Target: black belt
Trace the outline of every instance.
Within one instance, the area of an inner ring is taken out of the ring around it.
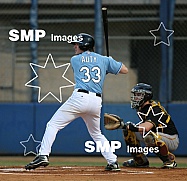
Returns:
[[[89,91],[82,89],[78,89],[77,93],[78,92],[81,92],[89,94]],[[100,93],[96,93],[96,96],[101,97],[101,94]]]

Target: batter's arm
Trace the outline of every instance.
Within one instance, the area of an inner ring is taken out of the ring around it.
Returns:
[[[121,74],[127,74],[128,73],[128,69],[123,63],[122,66],[119,72]]]

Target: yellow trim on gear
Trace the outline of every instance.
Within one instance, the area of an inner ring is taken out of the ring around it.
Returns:
[[[164,114],[168,116],[167,120],[166,121],[167,125],[169,123],[171,116],[168,114],[163,106],[161,106],[160,102],[156,103],[154,100],[152,103],[152,107],[157,106],[157,104],[162,111],[163,113],[164,111]]]
[[[167,119],[166,122],[167,123],[169,123],[171,117],[170,116],[169,114]]]

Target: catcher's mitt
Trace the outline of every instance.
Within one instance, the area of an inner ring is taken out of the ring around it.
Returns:
[[[104,127],[108,130],[110,130],[121,129],[119,128],[124,129],[126,127],[123,121],[123,119],[122,119],[118,116],[114,114],[110,114],[106,113],[104,115]]]

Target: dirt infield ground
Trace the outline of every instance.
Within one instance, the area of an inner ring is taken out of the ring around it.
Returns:
[[[29,171],[24,169],[23,166],[0,166],[0,181],[29,181],[33,180],[36,181],[66,181],[119,181],[123,180],[134,181],[170,181],[168,180],[177,181],[183,181],[187,180],[187,168],[163,169],[158,168],[160,167],[140,168],[129,168],[121,167],[121,172],[112,172],[104,171],[105,165],[101,166],[80,166],[76,165],[70,166],[55,166],[51,165],[45,168],[42,167],[34,170]],[[68,160],[73,163],[78,161],[85,162],[99,163],[100,162],[104,163],[102,158],[57,158],[59,157],[50,159],[50,162],[60,161],[62,159],[63,161]],[[122,160],[123,159],[119,159],[120,165]]]
[[[135,181],[149,181],[147,180],[154,181],[159,181],[157,180],[164,181],[175,180],[179,181],[180,180],[182,181],[187,180],[187,169],[177,168],[179,169],[160,170],[162,169],[155,168],[137,169],[123,168],[122,167],[120,172],[108,172],[103,170],[103,167],[100,166],[96,167],[97,166],[92,167],[80,166],[71,167],[67,166],[69,167],[54,167],[40,168],[33,171],[27,171],[22,168],[17,167],[13,168],[14,167],[6,168],[0,168],[0,180],[3,181],[28,181],[32,180],[37,181],[65,181],[67,180],[72,181],[76,180],[81,181],[118,181],[122,180]]]

